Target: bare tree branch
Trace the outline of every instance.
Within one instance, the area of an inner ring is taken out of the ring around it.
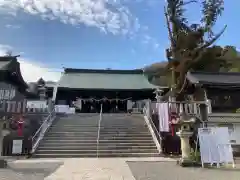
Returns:
[[[170,41],[171,41],[171,46],[174,47],[175,45],[175,44],[172,32],[170,26],[169,18],[167,12],[165,5],[164,8],[164,12],[166,20],[168,32]]]
[[[197,3],[199,1],[195,0],[191,0],[187,2],[184,2],[183,4],[176,6],[178,7],[187,5],[193,3]]]
[[[221,32],[217,34],[214,38],[207,42],[197,49],[198,52],[201,51],[206,48],[213,44],[218,38],[221,38],[219,37],[223,34],[227,27],[227,25],[223,26],[225,27],[220,31]]]

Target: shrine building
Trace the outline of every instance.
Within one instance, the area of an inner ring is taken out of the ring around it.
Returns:
[[[108,112],[114,107],[118,106],[119,110],[123,112],[127,111],[127,100],[138,101],[148,99],[154,99],[155,95],[154,93],[156,86],[150,83],[143,73],[142,69],[130,70],[111,70],[109,69],[105,70],[83,69],[76,69],[66,68],[56,87],[54,100],[55,99],[55,104],[70,105],[72,101],[76,101],[76,99],[83,99],[82,112],[89,112],[92,105],[99,110],[100,104],[103,104],[103,111]],[[167,88],[166,86],[161,88]]]
[[[16,113],[23,113],[25,110],[26,102],[26,98],[32,95],[27,91],[28,87],[27,83],[24,80],[21,74],[20,68],[20,64],[17,60],[17,56],[2,56],[4,57],[0,57],[0,116],[3,116],[7,114]]]

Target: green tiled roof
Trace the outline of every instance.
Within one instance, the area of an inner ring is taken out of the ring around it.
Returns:
[[[107,74],[101,70],[102,71],[90,72],[72,72],[68,73],[65,72],[62,76],[59,82],[59,86],[57,87],[63,88],[84,89],[110,89],[114,90],[119,89],[134,90],[149,89],[153,89],[157,87],[153,85],[148,82],[147,78],[140,73],[131,73],[129,70],[129,73],[124,73],[113,71],[113,73],[112,74],[110,70]]]
[[[238,72],[190,72],[189,70],[186,77],[191,83],[196,84],[210,85],[223,86],[240,87],[240,73]]]

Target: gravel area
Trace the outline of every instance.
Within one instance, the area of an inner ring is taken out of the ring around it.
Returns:
[[[49,162],[44,162],[40,163],[13,163],[9,164],[9,167],[5,169],[0,169],[0,180],[42,180],[57,170],[62,164],[63,163]]]
[[[230,168],[218,168],[220,169],[214,168],[210,169],[206,168],[183,168],[177,165],[176,166],[176,162],[127,162],[130,169],[132,173],[136,180],[239,180],[240,178],[240,170],[238,167],[234,169],[229,167]]]

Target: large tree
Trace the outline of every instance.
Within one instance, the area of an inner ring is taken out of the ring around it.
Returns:
[[[166,5],[164,9],[170,43],[170,47],[166,50],[166,54],[168,62],[167,67],[168,70],[171,71],[172,82],[172,88],[176,90],[179,94],[183,87],[185,76],[188,70],[215,71],[219,71],[225,68],[229,65],[226,61],[224,57],[227,49],[222,47],[213,45],[218,38],[223,34],[227,26],[224,26],[216,35],[213,31],[213,28],[218,18],[222,13],[224,9],[224,1],[222,0],[166,0]],[[184,13],[187,7],[193,3],[198,3],[201,5],[201,9],[198,10],[202,12],[201,21],[197,24],[190,23]]]

